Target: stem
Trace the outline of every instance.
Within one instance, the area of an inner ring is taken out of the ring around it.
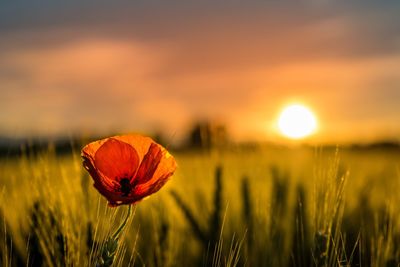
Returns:
[[[122,231],[125,227],[128,220],[132,212],[131,211],[131,205],[128,205],[128,209],[127,214],[124,220],[119,227],[114,233],[111,238],[115,240],[117,240]]]
[[[130,206],[129,204],[127,213],[125,218],[113,235],[108,238],[103,247],[99,265],[97,266],[105,267],[109,267],[113,264],[114,258],[117,252],[119,244],[118,243],[120,234],[121,234],[126,225],[129,218],[131,214],[131,204]]]

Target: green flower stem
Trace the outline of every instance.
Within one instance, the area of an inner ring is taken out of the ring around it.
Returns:
[[[128,211],[126,216],[124,220],[117,229],[112,236],[110,236],[106,242],[103,247],[100,264],[99,266],[104,267],[110,267],[112,264],[118,248],[118,243],[119,237],[125,227],[130,216],[132,212],[131,209],[131,205],[128,205]]]
[[[132,212],[131,209],[131,205],[128,205],[128,211],[126,216],[124,220],[119,227],[114,233],[111,238],[115,240],[117,240],[122,231],[125,227],[128,220]]]

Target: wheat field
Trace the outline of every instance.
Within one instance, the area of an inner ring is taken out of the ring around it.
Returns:
[[[178,168],[171,180],[157,193],[143,200],[133,207],[134,215],[129,220],[116,255],[114,266],[398,266],[400,259],[400,156],[399,148],[386,148],[296,147],[260,146],[171,152],[177,160]],[[127,210],[126,206],[111,209],[92,185],[92,180],[83,168],[79,148],[71,154],[58,155],[53,146],[36,154],[27,150],[19,156],[3,157],[0,161],[0,261],[2,266],[96,266],[107,236],[116,228]]]

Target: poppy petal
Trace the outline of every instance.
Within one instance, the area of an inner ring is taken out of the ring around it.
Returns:
[[[113,190],[113,180],[100,173],[95,167],[94,160],[94,156],[99,147],[108,139],[104,139],[99,141],[93,142],[85,146],[82,150],[81,157],[82,155],[83,161],[83,165],[84,167],[89,173],[97,184],[100,184],[108,190]]]
[[[135,195],[138,196],[139,199],[141,199],[154,193],[160,190],[163,185],[168,181],[171,176],[172,176],[173,172],[170,173],[165,174],[156,180],[155,181],[154,179],[152,183],[147,183],[139,185],[135,188]]]
[[[120,141],[124,142],[130,145],[134,148],[138,155],[140,160],[139,162],[141,162],[148,151],[150,146],[150,145],[155,142],[149,137],[144,136],[136,134],[131,134],[133,135],[128,135],[114,136],[113,138]]]
[[[165,151],[161,160],[156,170],[151,178],[146,182],[138,185],[135,189],[134,194],[142,198],[158,191],[169,179],[173,174],[176,169],[177,165],[175,159],[166,151]]]
[[[96,152],[94,158],[95,168],[107,177],[112,180],[116,180],[119,178],[129,178],[133,176],[137,169],[139,162],[139,157],[135,149],[130,145],[126,143],[113,138],[110,138],[100,146]]]
[[[152,143],[149,148],[147,153],[145,155],[139,167],[135,178],[133,179],[136,179],[132,182],[136,184],[141,184],[146,182],[152,178],[161,160],[163,155],[162,154],[161,148],[158,144],[154,143]]]
[[[155,183],[153,182],[157,180],[162,178],[159,177],[163,177],[167,176],[167,178],[173,174],[177,167],[177,164],[174,158],[169,152],[165,150],[163,153],[163,156],[158,166],[158,167],[154,173],[152,178],[148,181],[145,183]]]

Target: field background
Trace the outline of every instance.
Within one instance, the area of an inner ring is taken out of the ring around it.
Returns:
[[[246,147],[229,147],[222,149],[171,151],[178,163],[178,169],[167,185],[154,195],[138,203],[134,209],[135,214],[124,234],[115,264],[122,266],[236,266],[397,266],[400,261],[400,228],[399,221],[400,155],[398,147],[349,148],[321,147],[287,147],[254,145]],[[95,265],[107,234],[118,226],[127,207],[110,208],[93,187],[91,179],[82,167],[78,148],[71,154],[58,155],[53,146],[34,155],[27,150],[20,156],[3,157],[0,162],[0,256],[2,266],[40,265],[61,266],[82,266]]]

